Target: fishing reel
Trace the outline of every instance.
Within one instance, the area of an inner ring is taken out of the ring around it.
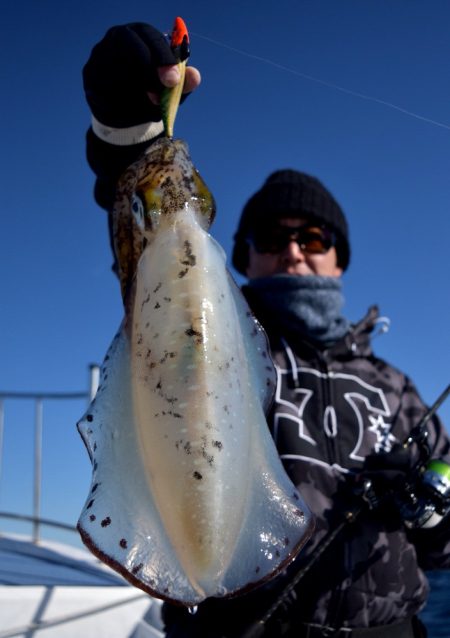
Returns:
[[[450,510],[450,465],[441,460],[435,459],[430,461],[413,479],[406,482],[405,489],[394,495],[394,502],[401,517],[407,527],[411,529],[422,528],[426,529],[434,527],[440,523]]]
[[[393,507],[408,529],[428,528],[436,527],[450,511],[450,465],[439,459],[428,460],[425,464],[418,464],[402,477],[398,475],[391,481],[386,478],[383,471],[379,472],[370,472],[357,477],[353,485],[353,493],[362,499],[371,511],[378,510],[386,506]]]
[[[431,415],[431,409],[427,418],[412,430],[403,447],[407,449],[416,444],[419,454],[418,460],[412,470],[407,476],[403,489],[394,494],[394,501],[401,518],[409,529],[432,528],[439,524],[450,510],[450,465],[440,459],[432,459],[430,447],[428,443],[428,430],[424,427]],[[444,394],[448,396],[448,387]],[[443,400],[441,395],[440,402]]]
[[[428,432],[426,424],[450,393],[450,384],[419,422],[411,431],[407,439],[390,452],[366,459],[366,469],[356,482],[354,491],[366,504],[372,510],[377,509],[387,504],[393,505],[408,529],[432,528],[439,524],[450,511],[450,465],[442,459],[432,459],[432,452],[428,443]],[[411,466],[409,460],[411,447],[416,446],[417,454],[415,463]]]

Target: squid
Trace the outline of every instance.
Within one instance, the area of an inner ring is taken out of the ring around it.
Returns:
[[[272,401],[276,378],[266,336],[227,269],[224,251],[208,232],[215,213],[214,199],[192,162],[185,142],[168,136],[158,140],[121,176],[113,213],[114,236],[125,317],[103,361],[98,392],[77,426],[92,461],[92,484],[77,525],[83,541],[92,552],[137,587],[158,598],[192,608],[207,597],[226,597],[244,593],[273,577],[293,560],[312,532],[313,520],[302,498],[285,473],[267,425],[266,414]]]

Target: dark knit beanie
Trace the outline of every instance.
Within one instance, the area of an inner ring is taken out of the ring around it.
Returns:
[[[349,233],[346,219],[340,206],[331,194],[317,178],[295,170],[287,169],[274,172],[267,179],[260,190],[255,193],[248,201],[244,207],[237,231],[234,237],[235,242],[232,257],[232,262],[237,271],[245,275],[248,262],[248,237],[255,225],[269,224],[278,219],[285,217],[295,218],[300,217],[326,224],[336,233],[336,247],[338,266],[344,270],[348,267],[350,256]]]

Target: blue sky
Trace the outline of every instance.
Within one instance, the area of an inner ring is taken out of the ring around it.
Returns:
[[[88,1],[66,2],[19,0],[3,8],[0,24],[2,48],[1,261],[2,311],[0,317],[0,391],[70,391],[87,389],[89,364],[102,359],[123,315],[118,285],[112,273],[105,214],[93,203],[93,177],[84,159],[84,135],[90,120],[81,85],[81,69],[94,45],[111,25],[143,20],[170,31],[175,15],[183,16],[192,35],[191,63],[201,69],[204,83],[181,108],[174,133],[188,141],[192,157],[216,198],[219,211],[211,232],[230,254],[233,234],[243,204],[273,169],[294,167],[320,177],[345,209],[351,229],[352,263],[344,278],[347,317],[357,321],[374,302],[391,321],[391,331],[374,342],[376,353],[408,372],[429,404],[449,382],[450,314],[448,240],[450,236],[450,126],[449,41],[450,5],[444,0],[364,0],[307,0],[267,2],[196,2]],[[43,515],[74,522],[87,493],[91,469],[74,424],[85,408],[82,401],[69,405],[45,405]],[[0,509],[31,511],[32,404],[6,403],[5,459],[0,490]],[[439,412],[450,425],[450,401]]]

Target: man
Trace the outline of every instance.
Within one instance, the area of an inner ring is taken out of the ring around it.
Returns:
[[[413,529],[420,526],[407,507],[407,495],[400,490],[417,458],[416,446],[406,450],[400,445],[425,413],[425,407],[408,377],[371,353],[370,336],[379,318],[375,306],[361,322],[352,326],[342,314],[341,276],[351,260],[347,221],[339,204],[318,179],[289,168],[274,172],[245,205],[235,237],[233,265],[250,280],[242,290],[268,333],[278,376],[277,392],[269,423],[287,472],[316,516],[316,532],[289,570],[250,594],[229,600],[207,599],[195,613],[165,604],[163,613],[168,637],[212,638],[250,635],[303,637],[330,636],[353,638],[403,638],[426,635],[416,616],[425,603],[428,587],[422,568],[450,567],[450,538],[448,517],[430,529]],[[93,125],[88,134],[88,159],[97,176],[95,195],[99,204],[110,211],[117,177],[162,130],[158,98],[163,85],[172,86],[178,82],[171,51],[163,35],[149,25],[133,24],[111,29],[93,51],[83,73],[86,95],[93,114]],[[450,442],[438,417],[433,417],[428,425],[432,456],[450,463]],[[201,81],[197,71],[188,69],[186,90],[193,90]],[[399,489],[398,501],[383,499],[383,494]],[[369,504],[363,507],[361,493]]]

